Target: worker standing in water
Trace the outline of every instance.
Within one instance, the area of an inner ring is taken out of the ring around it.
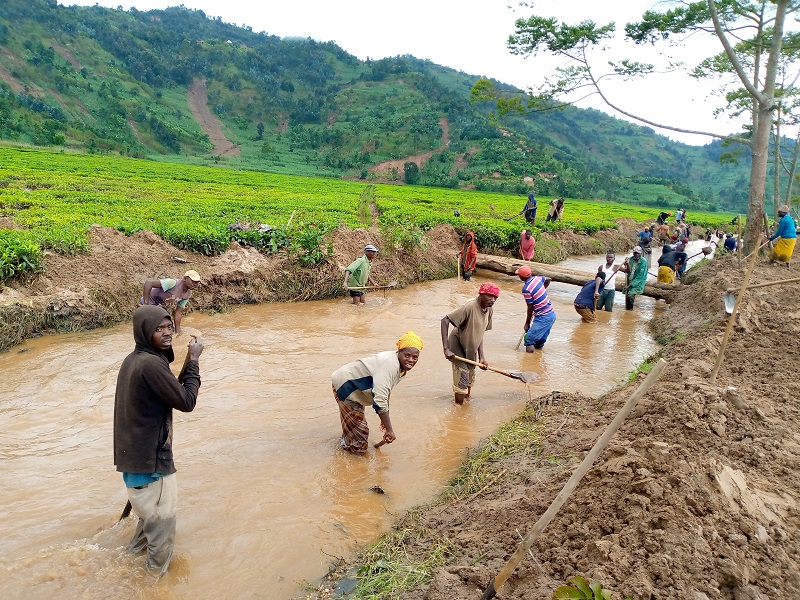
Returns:
[[[483,343],[485,332],[492,329],[492,308],[500,293],[499,287],[490,283],[485,283],[480,286],[477,296],[441,319],[441,333],[444,357],[451,362],[453,380],[454,402],[461,404],[470,397],[475,378],[474,366],[457,360],[456,356],[479,362],[484,371],[488,366],[484,353]],[[452,324],[453,330],[449,331]]]

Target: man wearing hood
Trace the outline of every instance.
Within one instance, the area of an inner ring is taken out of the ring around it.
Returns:
[[[114,414],[114,462],[125,483],[130,503],[139,520],[128,549],[135,554],[147,549],[146,568],[160,577],[167,571],[172,557],[176,527],[177,486],[172,451],[172,408],[189,413],[195,408],[200,383],[199,358],[203,348],[202,341],[193,336],[183,368],[177,379],[168,366],[175,359],[172,347],[173,323],[169,313],[161,306],[145,305],[136,310],[133,317],[134,351],[123,360],[117,380]]]

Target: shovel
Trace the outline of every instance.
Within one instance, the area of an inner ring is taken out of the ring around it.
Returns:
[[[740,288],[729,288],[725,293],[724,300],[725,310],[728,315],[732,314],[736,300],[736,293],[740,291]],[[781,280],[748,286],[748,290],[776,285],[800,282],[800,278],[789,279]]]
[[[687,258],[687,262],[693,258],[694,258],[701,255],[702,254],[706,256],[707,256],[713,253],[714,249],[710,246],[707,246],[702,248],[700,253],[695,254]]]
[[[348,290],[369,290],[384,289],[393,288],[397,286],[399,281],[394,280],[385,285],[380,285],[358,286],[348,286]]]
[[[538,375],[532,372],[518,372],[520,371],[511,372],[505,371],[491,367],[485,367],[489,370],[513,379],[519,380],[527,384],[535,382],[538,380]],[[453,356],[457,360],[483,368],[481,363],[457,356]]]

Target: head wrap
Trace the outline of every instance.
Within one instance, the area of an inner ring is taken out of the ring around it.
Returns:
[[[423,342],[421,338],[416,334],[412,331],[408,331],[397,341],[396,345],[399,351],[405,348],[414,348],[421,351],[423,347]]]
[[[364,251],[372,251],[377,253],[379,251],[378,250],[374,245],[370,244],[368,244],[367,246],[366,244]]]
[[[478,294],[488,294],[499,298],[500,290],[498,286],[488,282],[481,284]]]

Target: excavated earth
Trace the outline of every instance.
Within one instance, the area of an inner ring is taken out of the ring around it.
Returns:
[[[365,244],[376,244],[381,250],[373,268],[373,277],[379,283],[398,281],[401,286],[454,275],[460,243],[455,230],[449,225],[443,225],[426,232],[422,243],[409,250],[386,248],[376,226],[370,230],[341,227],[331,234],[332,255],[318,265],[310,268],[301,267],[296,257],[283,252],[269,255],[234,243],[223,255],[211,257],[179,250],[150,231],[142,231],[128,237],[113,228],[94,226],[89,231],[90,252],[68,257],[46,251],[44,271],[30,281],[11,281],[0,287],[0,351],[42,333],[72,331],[112,324],[129,319],[141,296],[144,280],[179,276],[188,269],[196,269],[203,278],[203,285],[194,292],[188,310],[223,311],[233,304],[314,300],[340,295],[344,268],[362,253]],[[618,230],[599,231],[595,237],[564,231],[549,237],[558,243],[560,255],[598,253],[608,246],[620,251],[631,247],[638,226],[632,219],[619,219]],[[0,228],[17,228],[16,223],[0,216]]]
[[[669,343],[658,352],[668,363],[659,381],[644,397],[542,536],[496,597],[500,599],[547,599],[571,576],[581,574],[601,582],[617,599],[650,600],[784,600],[800,597],[800,385],[796,371],[800,363],[800,299],[797,284],[763,288],[747,293],[715,384],[709,380],[726,324],[723,291],[742,282],[744,268],[730,255],[693,271],[669,310],[661,311],[652,324],[656,337]],[[405,547],[411,560],[422,559],[433,540],[449,539],[455,549],[446,566],[434,570],[432,581],[414,590],[391,595],[406,600],[476,600],[514,551],[520,536],[535,523],[643,377],[598,398],[556,392],[533,401],[544,408],[541,418],[546,432],[538,450],[509,455],[489,468],[500,475],[490,487],[469,500],[432,505],[405,517],[396,527],[426,534],[407,536]],[[797,277],[797,271],[761,263],[757,265],[750,284]]]

